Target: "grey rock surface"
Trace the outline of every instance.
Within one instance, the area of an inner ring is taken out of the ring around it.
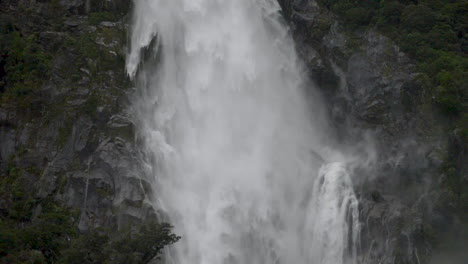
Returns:
[[[130,83],[126,76],[124,58],[125,33],[127,25],[123,22],[125,13],[129,11],[130,1],[105,1],[61,0],[58,4],[71,14],[63,22],[64,26],[52,24],[51,20],[33,25],[24,20],[25,24],[18,24],[18,31],[37,31],[38,39],[51,57],[50,76],[35,95],[40,102],[41,111],[24,114],[24,110],[6,102],[0,105],[0,167],[2,171],[12,164],[17,167],[36,172],[28,176],[31,183],[30,189],[38,199],[50,197],[80,211],[79,228],[83,231],[96,227],[104,227],[118,229],[151,218],[155,218],[156,214],[149,201],[151,195],[142,155],[135,140],[134,127],[128,109],[131,94]],[[95,25],[91,24],[86,12],[102,12],[111,12],[121,20],[112,22],[104,21]],[[20,5],[25,4],[21,1],[7,1],[0,4],[2,10],[17,16],[21,16]],[[48,3],[32,2],[29,7],[38,10],[38,18],[50,11]]]
[[[428,137],[427,126],[430,119],[419,107],[424,104],[421,100],[423,91],[419,82],[417,69],[412,61],[389,39],[372,28],[351,33],[340,22],[339,18],[321,6],[314,0],[281,0],[280,3],[285,11],[284,15],[290,26],[299,56],[303,59],[313,85],[319,88],[327,103],[330,117],[337,131],[340,145],[347,146],[368,158],[369,163],[365,162],[356,169],[354,181],[360,202],[361,219],[363,226],[361,233],[361,263],[426,263],[433,250],[430,234],[434,219],[439,219],[446,224],[450,221],[433,207],[441,193],[437,188],[440,175],[438,167],[441,163],[440,152],[447,147],[446,139],[442,134]]]

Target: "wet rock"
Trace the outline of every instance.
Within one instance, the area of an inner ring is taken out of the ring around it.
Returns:
[[[100,23],[101,26],[106,27],[114,27],[118,25],[118,23],[108,21],[104,21]]]
[[[431,201],[439,199],[428,195],[428,189],[436,188],[437,168],[442,162],[436,153],[440,153],[442,139],[433,138],[430,143],[423,137],[425,126],[423,120],[428,119],[417,109],[422,101],[421,85],[418,80],[418,72],[411,60],[389,39],[373,29],[352,32],[341,25],[337,17],[322,7],[314,0],[280,0],[281,4],[291,28],[298,52],[308,70],[311,81],[317,84],[325,98],[341,144],[355,146],[364,145],[375,150],[375,154],[370,165],[362,165],[355,180],[356,190],[360,198],[360,214],[363,225],[361,255],[361,263],[416,263],[431,251],[430,239],[423,227],[431,225],[433,219],[429,215]],[[372,135],[370,142],[366,135]]]
[[[70,27],[77,27],[83,23],[79,20],[68,20],[64,22],[64,24]]]
[[[42,12],[27,14],[28,21],[45,21],[49,23],[22,23],[21,18],[26,17],[21,8],[16,8],[19,1],[0,2],[0,8],[14,14],[12,21],[18,17],[19,30],[25,35],[35,33],[38,37],[38,43],[50,61],[50,73],[32,99],[40,99],[42,103],[40,111],[33,117],[25,114],[12,103],[0,101],[0,173],[6,171],[7,160],[17,167],[30,172],[23,175],[31,185],[31,191],[36,198],[53,198],[80,211],[79,228],[84,231],[90,228],[101,226],[117,229],[131,223],[141,222],[148,217],[155,217],[156,213],[149,202],[153,195],[150,191],[151,179],[147,178],[148,172],[144,170],[143,159],[134,140],[134,126],[130,120],[127,107],[131,93],[125,72],[125,65],[120,52],[124,44],[120,37],[125,35],[125,26],[121,23],[105,21],[98,26],[91,25],[87,16],[88,12],[111,12],[120,20],[129,10],[130,1],[119,0],[107,1],[62,0],[58,3],[67,10],[62,13],[54,15],[66,21],[59,24],[41,17],[48,8],[49,2],[27,1],[31,9],[40,8]]]

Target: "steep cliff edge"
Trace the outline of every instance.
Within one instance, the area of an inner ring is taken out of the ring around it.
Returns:
[[[466,225],[466,131],[463,127],[463,115],[455,118],[442,114],[437,104],[440,94],[434,94],[432,86],[427,84],[418,59],[407,55],[393,40],[380,33],[378,27],[369,22],[363,26],[357,27],[344,17],[334,14],[326,5],[341,1],[285,0],[280,2],[296,42],[298,52],[303,59],[311,79],[321,90],[328,102],[331,117],[343,144],[355,148],[365,145],[374,145],[376,159],[356,172],[354,180],[360,196],[362,229],[361,260],[364,263],[437,263],[442,260],[452,263],[462,263],[467,257],[462,255],[467,232]],[[360,14],[348,17],[358,20]]]

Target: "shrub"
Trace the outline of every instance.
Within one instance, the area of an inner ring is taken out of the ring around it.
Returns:
[[[447,51],[458,51],[459,49],[457,36],[450,25],[446,23],[439,23],[435,25],[429,33],[427,38],[431,46],[436,49]]]
[[[181,238],[171,233],[172,228],[169,224],[165,223],[150,222],[142,225],[137,231],[133,230],[121,231],[113,234],[108,231],[102,230],[94,230],[79,237],[71,243],[68,249],[64,251],[59,263],[64,264],[91,264],[95,263],[124,264],[130,263],[135,264],[146,264],[159,257],[164,247],[176,242]]]
[[[25,36],[14,30],[14,28],[9,28],[8,30],[4,30],[1,39],[3,43],[0,47],[0,63],[3,73],[1,90],[15,97],[19,97],[30,94],[39,88],[44,80],[48,78],[50,67],[50,56],[45,53],[42,47],[38,42],[35,35],[31,35]]]
[[[398,2],[394,1],[384,1],[382,7],[380,10],[380,12],[377,24],[378,23],[379,26],[394,26],[399,24],[401,19],[401,15],[404,8],[404,7],[405,6]]]
[[[356,8],[351,8],[345,11],[344,16],[347,22],[351,24],[351,26],[359,27],[362,26],[367,25],[372,17],[371,10],[360,7],[354,7]]]
[[[24,170],[11,165],[0,174],[0,200],[4,201],[0,206],[0,263],[27,263],[98,264],[146,264],[155,258],[159,257],[164,247],[177,242],[180,238],[172,233],[172,226],[166,223],[148,222],[137,228],[115,232],[111,230],[97,229],[91,230],[85,234],[79,234],[76,225],[76,213],[72,210],[63,206],[51,198],[36,200],[32,199],[33,190],[26,190],[22,175]],[[32,212],[36,212],[34,218]]]
[[[417,5],[409,5],[405,7],[402,13],[402,26],[404,30],[411,31],[428,32],[434,25],[436,21],[436,17],[431,9],[423,4]]]

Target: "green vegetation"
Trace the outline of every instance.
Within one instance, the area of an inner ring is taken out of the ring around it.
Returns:
[[[15,30],[14,26],[6,21],[1,21],[0,28],[0,94],[5,93],[11,97],[18,97],[28,95],[32,93],[40,87],[45,79],[47,79],[50,69],[50,56],[46,54],[41,46],[38,42],[37,37],[33,34],[26,36]]]
[[[79,213],[63,206],[49,197],[41,199],[33,196],[34,188],[25,186],[31,186],[29,172],[37,172],[36,168],[20,169],[11,165],[1,174],[0,181],[0,263],[50,263],[73,264],[100,263],[125,264],[129,263],[140,264],[145,264],[158,257],[164,247],[177,241],[181,238],[171,233],[172,228],[169,224],[152,222],[144,224],[134,229],[128,229],[117,232],[110,230],[100,229],[92,230],[85,234],[80,234],[75,226]]]
[[[171,226],[168,224],[159,224],[152,222],[141,226],[138,230],[134,231],[129,230],[125,231],[121,231],[116,234],[112,235],[101,229],[95,230],[74,240],[64,252],[61,259],[58,263],[65,264],[89,264],[93,263],[106,264],[145,264],[156,258],[160,258],[161,250],[166,246],[175,243],[181,238],[171,233]]]
[[[107,95],[120,96],[122,92],[121,87],[127,87],[131,84],[125,73],[125,54],[123,46],[126,40],[126,31],[119,25],[108,27],[98,25],[103,21],[117,21],[123,16],[116,12],[93,12],[88,15],[88,19],[80,20],[80,26],[68,27],[62,23],[71,15],[66,12],[58,13],[54,11],[55,18],[40,18],[33,14],[26,21],[20,16],[16,16],[6,13],[0,15],[0,105],[9,111],[18,113],[23,118],[36,119],[44,114],[49,119],[61,112],[67,112],[72,116],[83,113],[92,117],[96,117],[98,106],[105,106],[112,103]],[[69,93],[58,102],[50,102],[47,95],[51,90],[68,89],[75,91],[83,88],[90,90],[90,96],[84,105],[70,107],[67,102],[75,102],[81,99],[83,92],[76,96]],[[69,126],[64,126],[60,132],[59,146],[63,146]],[[56,1],[52,1],[49,9],[58,9]],[[99,6],[103,6],[106,2],[100,1]],[[53,88],[44,90],[44,85]],[[99,11],[98,5],[93,10]],[[101,91],[106,89],[105,96]],[[38,20],[39,25],[33,24]],[[67,59],[67,63],[62,62]]]
[[[31,176],[27,172],[36,170],[27,169],[20,169],[10,164],[4,173],[2,172],[0,180],[0,263],[25,263],[30,260],[33,263],[53,263],[60,255],[60,250],[66,245],[69,238],[77,235],[77,231],[73,224],[73,212],[61,206],[50,198],[39,199],[32,195],[32,189],[27,189],[27,185],[31,188]]]
[[[466,54],[468,50],[468,0],[422,0],[418,1],[406,0],[319,0],[320,3],[340,16],[343,20],[345,25],[351,30],[360,30],[371,27],[375,27],[393,40],[408,54],[418,62],[419,68],[423,75],[426,96],[440,113],[452,120],[454,125],[463,128],[466,137],[466,129],[463,125],[462,118],[466,120],[467,94],[467,85],[466,80],[468,65]]]

